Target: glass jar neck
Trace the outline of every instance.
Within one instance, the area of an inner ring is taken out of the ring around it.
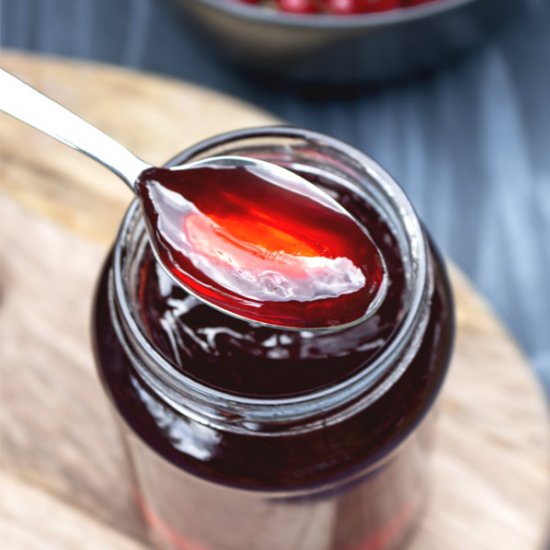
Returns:
[[[433,285],[432,269],[422,228],[410,203],[396,182],[369,157],[338,141],[316,133],[288,127],[266,127],[228,133],[201,143],[185,151],[167,164],[175,165],[222,153],[250,154],[291,167],[298,161],[303,172],[306,156],[310,167],[320,166],[342,185],[348,186],[375,207],[394,235],[398,244],[405,274],[404,315],[395,333],[378,355],[350,377],[329,387],[290,398],[249,398],[220,391],[187,376],[166,359],[147,337],[136,318],[136,308],[132,298],[132,289],[136,284],[136,268],[148,243],[139,205],[135,200],[126,215],[115,245],[109,283],[109,301],[114,328],[137,375],[154,394],[169,406],[194,420],[223,430],[261,435],[304,432],[341,421],[378,400],[401,376],[418,350],[428,322]]]

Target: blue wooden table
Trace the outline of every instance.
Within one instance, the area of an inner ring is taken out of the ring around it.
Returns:
[[[517,338],[550,392],[550,0],[525,0],[530,7],[524,17],[502,29],[480,49],[437,71],[402,83],[361,90],[313,93],[287,87],[273,88],[236,72],[202,48],[190,31],[191,24],[168,2],[161,0],[0,0],[0,42],[5,47],[102,61],[179,77],[234,95],[269,110],[289,122],[331,134],[364,149],[390,171],[404,187],[441,248],[463,268]]]

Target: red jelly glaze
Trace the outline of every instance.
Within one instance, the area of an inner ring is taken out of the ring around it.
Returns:
[[[343,210],[334,208],[321,197],[303,194],[308,188],[296,190],[267,180],[243,166],[235,167],[196,167],[185,170],[150,169],[141,175],[136,188],[141,199],[150,233],[162,262],[185,287],[211,304],[244,318],[283,327],[313,328],[349,324],[364,316],[374,300],[380,298],[385,279],[384,263],[378,249],[362,226]]]

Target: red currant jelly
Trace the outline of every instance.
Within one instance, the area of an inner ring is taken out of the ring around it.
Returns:
[[[234,164],[239,160],[233,157],[213,165],[206,164],[178,170],[152,168],[142,173],[137,183],[137,192],[141,198],[151,239],[162,263],[185,288],[212,305],[246,319],[284,327],[317,328],[344,325],[357,322],[377,308],[385,294],[385,270],[381,256],[368,234],[335,200],[293,173],[265,163]]]
[[[368,157],[338,141],[316,133],[291,128],[269,127],[229,133],[198,144],[172,161],[179,164],[218,154],[239,154],[273,162],[301,174],[339,202],[365,228],[384,257],[389,282],[387,294],[377,311],[362,323],[333,333],[282,330],[230,317],[202,303],[173,282],[157,264],[149,244],[139,203],[132,204],[99,281],[94,312],[94,344],[98,369],[122,427],[123,439],[135,471],[137,500],[156,548],[164,550],[394,550],[404,543],[418,522],[426,495],[433,424],[432,411],[448,366],[453,338],[453,307],[444,265],[396,182]]]

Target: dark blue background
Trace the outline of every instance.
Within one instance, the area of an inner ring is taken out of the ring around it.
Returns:
[[[441,248],[465,270],[530,356],[535,367],[550,390],[550,0],[526,0],[529,6],[526,16],[499,31],[483,48],[436,72],[402,83],[332,95],[318,87],[312,95],[291,87],[274,88],[237,73],[207,53],[193,39],[189,23],[165,0],[0,0],[1,46],[96,60],[168,74],[235,95],[270,110],[291,123],[329,133],[364,149],[387,168],[403,185]]]

